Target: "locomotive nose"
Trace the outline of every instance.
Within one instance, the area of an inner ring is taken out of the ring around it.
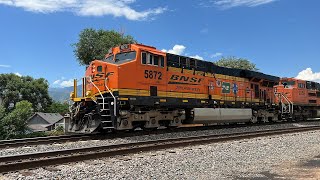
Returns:
[[[103,78],[104,78],[105,72],[106,74],[106,69],[107,65],[102,61],[95,60],[94,62],[93,60],[87,69],[86,75],[87,77],[91,77],[92,80],[99,80]]]

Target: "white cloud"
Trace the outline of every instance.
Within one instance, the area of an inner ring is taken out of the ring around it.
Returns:
[[[74,81],[73,79],[65,80],[64,79],[66,78],[62,77],[61,79],[56,80],[51,84],[55,87],[70,87],[74,85]]]
[[[0,4],[11,5],[12,5],[12,1],[4,0],[0,0]]]
[[[185,52],[186,47],[182,45],[173,45],[175,46],[171,49],[170,50],[162,49],[163,52],[168,52],[168,53],[180,55],[183,54],[184,50]]]
[[[219,57],[223,55],[223,53],[218,52],[213,54],[209,57],[214,58]]]
[[[14,74],[20,77],[23,76],[18,72],[17,72]]]
[[[214,0],[213,3],[215,5],[219,7],[226,8],[231,8],[240,6],[253,7],[254,7],[270,3],[277,1],[278,0]]]
[[[24,10],[39,13],[49,13],[66,11],[68,12],[72,12],[78,15],[85,16],[98,16],[111,15],[117,17],[124,17],[130,20],[143,20],[147,19],[151,16],[163,13],[167,8],[158,7],[158,8],[141,11],[135,10],[129,5],[137,1],[135,0],[0,0],[0,4],[16,7],[23,8]]]
[[[191,56],[189,57],[193,58],[201,60],[204,60],[204,58],[198,55],[194,55],[196,56]]]
[[[60,83],[60,86],[65,87],[70,87],[74,85],[74,80],[72,79],[68,80],[65,80]]]
[[[161,50],[161,51],[173,54],[179,55],[183,55],[188,56],[188,53],[183,54],[185,53],[184,52],[186,48],[184,45],[174,45],[174,47],[173,48],[168,50],[164,49]],[[204,58],[198,55],[194,55],[196,56],[191,56],[189,57],[197,59],[201,60],[204,60]]]
[[[299,79],[311,81],[315,81],[320,82],[320,72],[313,72],[311,68],[305,68],[307,69],[300,71],[302,72],[299,72],[296,78]]]
[[[6,68],[10,68],[12,66],[8,65],[1,65],[0,63],[0,67]]]
[[[60,84],[61,80],[57,80],[52,83],[55,85],[56,85]]]

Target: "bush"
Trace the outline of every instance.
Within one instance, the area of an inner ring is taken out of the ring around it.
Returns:
[[[55,136],[64,135],[65,134],[64,129],[64,127],[62,126],[58,126],[52,131],[50,131],[46,133],[50,136]]]

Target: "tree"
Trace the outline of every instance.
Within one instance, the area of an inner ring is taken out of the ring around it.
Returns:
[[[221,59],[215,62],[215,64],[219,66],[231,68],[235,68],[249,70],[257,71],[259,70],[254,63],[252,63],[248,60],[243,58],[231,57],[222,57]]]
[[[5,109],[0,103],[0,120],[4,117],[6,112],[5,113]]]
[[[0,97],[3,101],[3,106],[9,111],[8,107],[13,108],[16,103],[20,101],[25,100],[32,102],[33,109],[36,111],[43,111],[52,103],[52,99],[50,97],[48,91],[49,86],[47,81],[43,78],[35,79],[29,76],[24,76],[20,77],[16,75],[11,73],[12,74],[0,74]]]
[[[68,112],[69,112],[69,105],[67,103],[63,103],[57,101],[53,102],[47,109],[46,112],[51,113],[61,113],[59,114],[63,115]]]
[[[103,29],[97,30],[89,28],[88,28],[83,30],[82,30],[79,35],[79,39],[77,43],[73,44],[75,56],[77,57],[78,62],[82,65],[86,65],[90,64],[90,62],[96,59],[103,59],[106,54],[107,54],[109,49],[116,46],[123,44],[137,43],[136,42],[131,35],[124,35],[115,31],[111,30],[110,31],[106,30],[101,30]]]
[[[0,112],[3,116],[2,118],[0,115],[0,139],[7,139],[20,135],[25,134],[28,128],[27,127],[27,119],[33,114],[33,110],[32,105],[30,102],[26,101],[22,101],[17,103],[15,109],[9,113],[5,114],[4,112],[4,108],[0,106]]]

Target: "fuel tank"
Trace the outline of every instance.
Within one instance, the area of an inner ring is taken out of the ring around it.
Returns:
[[[225,123],[244,122],[249,122],[252,118],[252,109],[246,109],[226,108],[195,108],[194,111],[194,123],[204,124],[219,123]]]

